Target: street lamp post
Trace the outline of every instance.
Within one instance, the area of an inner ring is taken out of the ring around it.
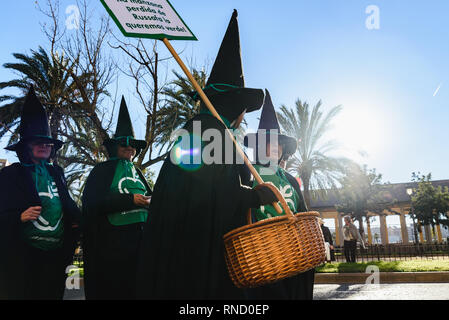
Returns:
[[[413,225],[414,235],[414,243],[417,244],[417,231],[415,223],[414,210],[412,199],[411,197],[413,193],[413,189],[411,188],[407,188],[406,192],[410,197],[411,209]]]

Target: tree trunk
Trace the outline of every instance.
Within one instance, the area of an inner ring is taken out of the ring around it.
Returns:
[[[304,200],[309,211],[310,209],[311,211],[310,202],[310,197],[309,184],[309,180],[310,179],[301,177],[302,181],[303,181],[304,189],[303,193],[304,197]]]
[[[431,226],[432,225],[429,224],[425,225],[425,234],[426,242],[427,244],[431,244],[432,242],[432,231]]]

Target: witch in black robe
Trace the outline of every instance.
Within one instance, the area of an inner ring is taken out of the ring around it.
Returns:
[[[270,181],[280,190],[293,213],[308,211],[301,189],[297,180],[280,166],[281,162],[286,162],[290,156],[296,152],[297,147],[297,143],[295,138],[280,133],[280,129],[276,114],[269,92],[267,90],[257,133],[251,133],[245,136],[244,144],[254,150],[255,167],[264,181]],[[316,272],[312,269],[291,277],[267,285],[245,290],[249,299],[260,300],[313,300],[314,273]],[[280,215],[285,213],[278,214],[270,204],[263,207],[252,210],[252,218],[254,222]],[[258,185],[255,181],[253,185]]]
[[[57,151],[62,147],[63,141],[52,138],[46,113],[33,88],[31,88],[24,102],[19,130],[20,140],[4,149],[16,152],[19,161],[0,170],[0,299],[25,300],[33,299],[62,300],[64,294],[67,266],[72,264],[75,249],[80,237],[79,227],[81,220],[81,212],[69,193],[63,169],[53,162]],[[37,216],[31,218],[30,212]],[[37,158],[34,150],[38,151]],[[49,152],[49,157],[44,156]]]
[[[232,230],[246,224],[245,218],[248,209],[258,207],[264,203],[272,203],[277,199],[267,187],[256,191],[244,185],[249,175],[241,160],[238,165],[234,145],[225,143],[226,127],[237,127],[246,112],[251,112],[260,108],[263,102],[264,94],[262,90],[245,88],[241,61],[237,15],[235,10],[204,91],[226,124],[224,125],[209,113],[203,105],[201,113],[186,123],[183,129],[184,133],[175,144],[160,171],[154,190],[150,207],[150,215],[145,229],[142,256],[142,262],[139,274],[138,297],[142,299],[244,299],[244,291],[235,287],[229,276],[225,261],[223,235]],[[218,142],[219,147],[212,152],[220,159],[212,164],[202,160],[203,153],[210,145]],[[213,128],[223,140],[219,141],[210,141],[201,140],[205,131]],[[232,153],[234,161],[228,161]]]
[[[107,139],[104,143],[109,155],[109,160],[95,166],[89,175],[82,197],[84,229],[83,249],[85,294],[87,300],[98,299],[104,300],[127,299],[135,299],[136,276],[144,223],[147,219],[148,209],[135,201],[136,193],[143,197],[149,197],[152,191],[141,171],[130,160],[119,155],[118,148],[122,148],[125,152],[135,152],[135,158],[146,145],[146,141],[134,139],[134,133],[126,104],[122,98],[116,131],[113,139]]]

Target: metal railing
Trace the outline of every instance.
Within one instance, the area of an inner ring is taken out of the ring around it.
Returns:
[[[365,249],[357,246],[356,253],[356,262],[381,261],[419,260],[430,260],[449,259],[449,244],[445,244],[393,244],[383,245],[379,244],[367,245]],[[339,247],[334,247],[335,262],[346,262],[346,260],[343,246]],[[83,263],[82,250],[77,250],[74,256],[73,264],[81,268],[83,268]]]
[[[84,266],[83,262],[83,258],[82,249],[81,251],[78,247],[73,257],[73,265],[78,266],[76,267],[82,268]]]
[[[388,261],[411,260],[428,260],[449,259],[449,244],[389,244],[387,245],[376,244],[372,245],[367,245],[365,249],[357,246],[356,253],[356,262],[375,261]],[[344,247],[334,247],[335,262],[346,262]]]

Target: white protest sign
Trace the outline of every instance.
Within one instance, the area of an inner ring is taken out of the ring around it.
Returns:
[[[198,40],[175,10],[168,0],[100,0],[123,34],[127,37],[147,38],[156,39],[185,40]]]

